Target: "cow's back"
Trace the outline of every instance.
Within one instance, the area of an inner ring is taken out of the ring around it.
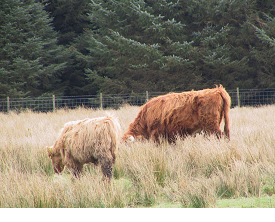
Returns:
[[[71,157],[64,157],[65,159],[72,157],[80,162],[89,162],[90,157],[93,156],[94,157],[99,156],[105,153],[111,153],[114,157],[119,142],[120,132],[120,126],[117,120],[114,117],[109,116],[105,117],[102,117],[91,119],[88,118],[80,121],[75,121],[65,125],[65,132],[62,136],[62,140],[65,142],[63,146],[65,150],[64,155],[70,155]]]

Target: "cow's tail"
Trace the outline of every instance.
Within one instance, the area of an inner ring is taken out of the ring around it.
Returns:
[[[223,109],[225,125],[224,126],[224,132],[227,138],[230,139],[230,135],[229,120],[229,114],[231,103],[231,98],[224,88],[222,87],[224,86],[220,85],[219,88],[220,93],[223,99],[224,104]]]

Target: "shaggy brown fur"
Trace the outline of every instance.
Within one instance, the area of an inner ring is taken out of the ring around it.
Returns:
[[[156,142],[159,142],[160,137],[163,137],[170,142],[174,142],[177,135],[184,137],[195,133],[202,130],[207,134],[216,134],[220,138],[222,134],[219,128],[224,115],[225,122],[224,131],[226,136],[230,139],[229,120],[229,112],[231,104],[231,98],[222,86],[216,86],[216,88],[197,91],[193,91],[178,93],[173,93],[162,96],[156,97],[152,99],[141,107],[137,116],[129,126],[128,131],[123,135],[122,140],[126,141],[130,139],[139,138],[151,139]]]
[[[115,162],[119,141],[121,129],[118,120],[112,116],[106,116],[108,117],[103,117],[91,119],[88,118],[83,120],[73,121],[66,123],[55,143],[52,147],[47,147],[47,153],[52,162],[55,173],[61,173],[65,166],[72,171],[72,172],[77,178],[82,170],[84,164],[89,163],[93,163],[96,165],[100,164],[104,176],[111,178],[112,176],[112,166]]]

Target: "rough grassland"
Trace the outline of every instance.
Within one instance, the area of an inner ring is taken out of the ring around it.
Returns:
[[[103,181],[100,169],[91,165],[85,165],[84,174],[80,179],[73,179],[70,173],[65,170],[61,176],[54,175],[50,159],[47,157],[45,147],[54,143],[59,131],[67,121],[104,116],[106,111],[79,108],[75,110],[59,110],[54,113],[36,113],[28,111],[20,113],[0,114],[1,127],[0,134],[0,207],[14,207],[19,208],[42,207],[134,207],[228,207],[227,204],[220,205],[225,199],[244,198],[251,200],[256,197],[266,198],[275,194],[275,133],[274,126],[275,106],[266,106],[256,108],[248,107],[231,109],[231,141],[218,140],[214,137],[206,138],[202,135],[177,141],[176,145],[170,145],[164,142],[158,146],[151,142],[136,142],[128,145],[120,144],[117,160],[114,169],[114,177],[110,185]],[[134,119],[138,111],[138,107],[126,106],[118,110],[108,110],[119,118],[124,133],[129,123]],[[246,206],[265,207],[266,205],[251,205]]]

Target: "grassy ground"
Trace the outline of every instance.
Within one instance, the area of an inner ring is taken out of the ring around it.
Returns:
[[[59,131],[67,121],[104,116],[106,111],[86,109],[66,110],[59,110],[54,113],[35,113],[31,112],[0,114],[1,125],[0,134],[0,207],[26,208],[35,207],[67,207],[72,208],[83,207],[120,207],[124,208],[157,207],[251,207],[274,207],[275,179],[275,157],[274,122],[275,106],[266,106],[255,108],[235,108],[230,110],[231,122],[231,141],[218,140],[214,137],[205,138],[202,134],[177,141],[176,145],[170,145],[164,142],[158,146],[151,142],[136,142],[128,145],[120,144],[118,155],[114,168],[114,177],[110,185],[103,181],[100,169],[91,165],[85,165],[84,174],[80,179],[73,179],[71,175],[66,169],[62,175],[54,175],[50,159],[47,157],[45,147],[54,143]],[[139,108],[126,106],[118,110],[108,110],[119,118],[124,133],[128,125],[135,117]]]
[[[221,208],[274,208],[275,206],[275,196],[265,196],[256,198],[255,197],[245,198],[244,197],[235,199],[225,199],[217,200],[216,205],[216,207]]]

